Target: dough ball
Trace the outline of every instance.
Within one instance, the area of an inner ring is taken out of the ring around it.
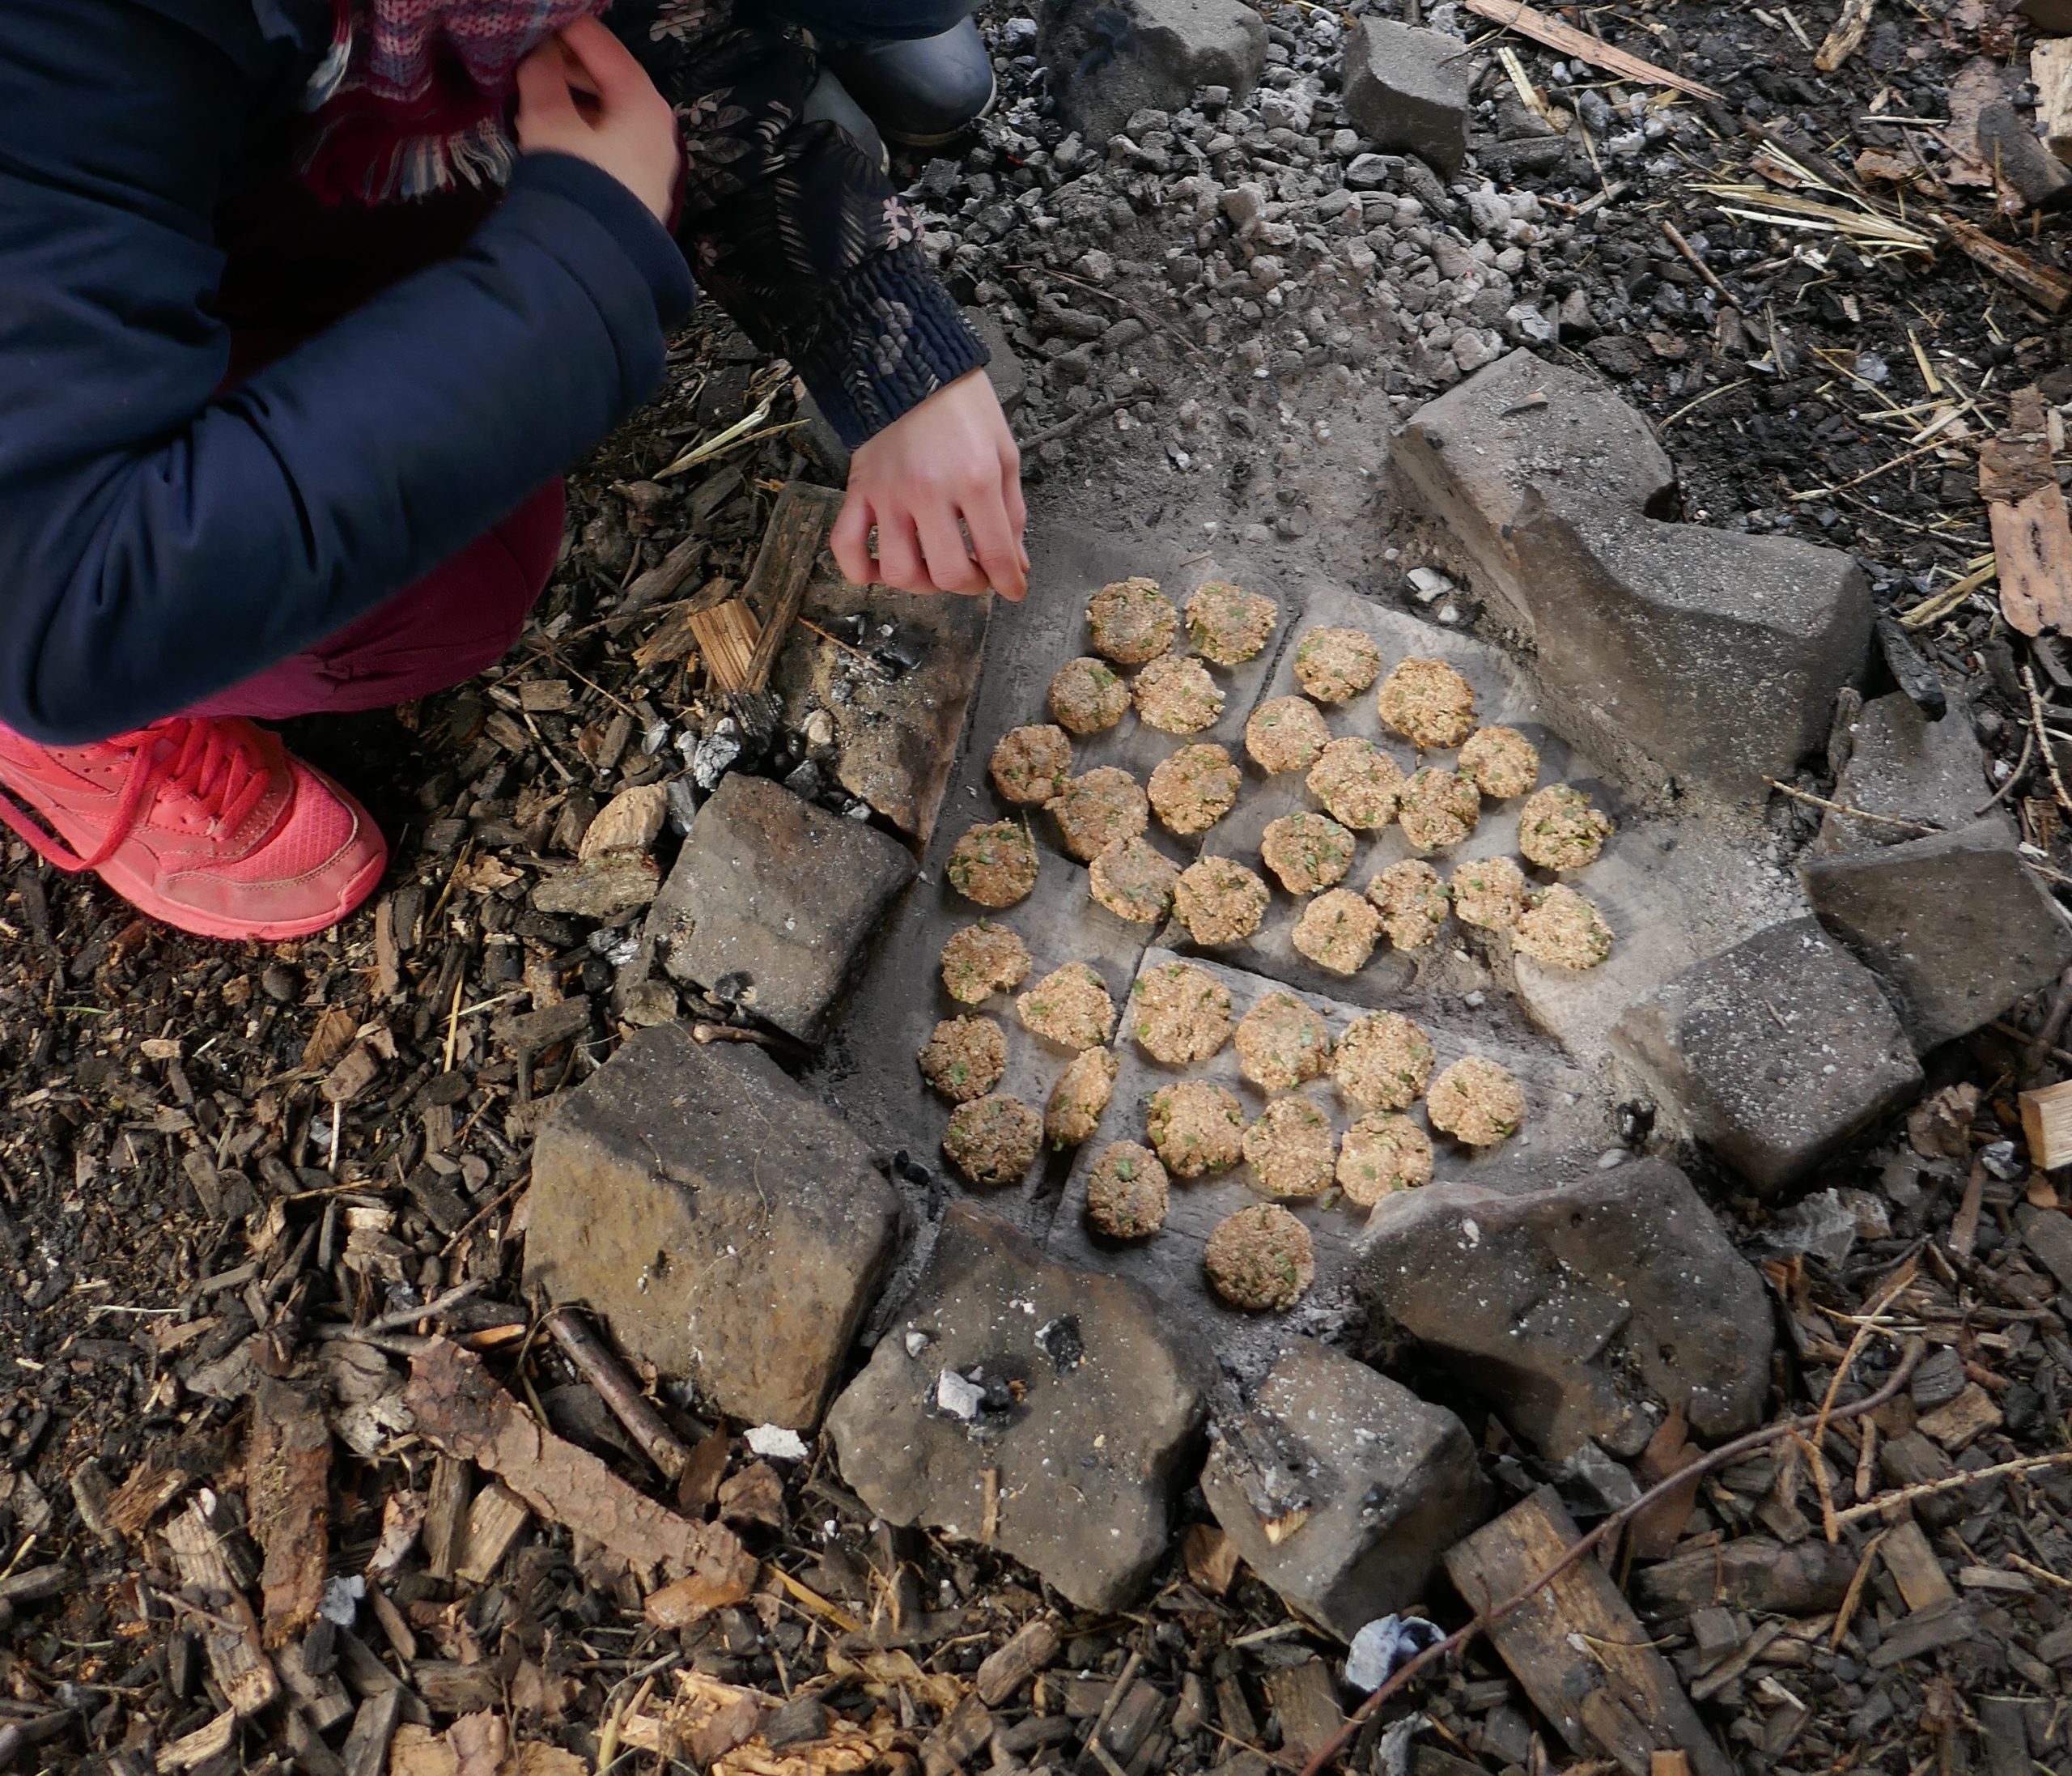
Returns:
[[[1017,933],[983,919],[953,933],[941,953],[941,973],[945,988],[953,999],[966,1005],[979,1004],[996,991],[1013,989],[1026,979],[1031,967],[1030,954]]]
[[[1241,941],[1258,931],[1270,900],[1267,885],[1256,873],[1231,859],[1205,856],[1182,872],[1175,888],[1174,913],[1196,944],[1213,948]]]
[[[1595,862],[1615,828],[1611,821],[1592,805],[1587,795],[1568,784],[1555,784],[1537,791],[1525,801],[1519,812],[1518,842],[1520,852],[1530,861],[1548,869],[1559,872],[1577,870]]]
[[[1199,661],[1190,656],[1168,655],[1153,661],[1138,673],[1132,686],[1132,695],[1140,720],[1148,726],[1176,736],[1199,733],[1214,724],[1223,712],[1226,695]]]
[[[1162,920],[1169,912],[1181,869],[1140,835],[1116,841],[1098,854],[1089,866],[1089,891],[1094,901],[1109,911],[1134,923],[1153,924]]]
[[[1106,1148],[1098,1158],[1088,1178],[1085,1212],[1087,1222],[1098,1233],[1115,1239],[1140,1239],[1157,1231],[1164,1225],[1168,1205],[1168,1181],[1166,1171],[1153,1151],[1133,1142],[1116,1142]]]
[[[1147,1136],[1171,1176],[1188,1179],[1228,1170],[1241,1158],[1246,1124],[1243,1108],[1234,1094],[1224,1088],[1201,1080],[1184,1080],[1157,1090],[1150,1098],[1147,1117]]]
[[[1459,773],[1475,782],[1482,795],[1494,801],[1526,794],[1537,781],[1541,762],[1537,748],[1519,732],[1509,727],[1493,726],[1478,729],[1461,747],[1455,765]]]
[[[1023,826],[1017,821],[1008,820],[973,826],[957,843],[946,862],[945,874],[952,886],[966,898],[986,907],[1003,908],[1016,903],[1031,892],[1038,875],[1038,861],[1035,847]]]
[[[1268,1092],[1285,1091],[1320,1076],[1330,1058],[1332,1047],[1324,1020],[1311,1006],[1287,991],[1276,990],[1266,994],[1240,1021],[1235,1030],[1235,1046],[1243,1077]]]
[[[1235,806],[1242,780],[1240,771],[1223,746],[1209,742],[1183,746],[1154,768],[1149,782],[1149,802],[1161,823],[1176,835],[1193,835],[1204,831]]]
[[[1004,1075],[1007,1056],[1004,1033],[993,1018],[981,1016],[961,1016],[939,1022],[918,1057],[922,1076],[939,1094],[952,1103],[964,1103],[992,1091]]]
[[[972,1183],[988,1186],[1017,1183],[1025,1177],[1040,1149],[1041,1124],[1034,1111],[1013,1096],[995,1094],[959,1105],[952,1113],[942,1141],[942,1152],[951,1165]]]
[[[1376,1011],[1357,1020],[1341,1034],[1334,1057],[1331,1077],[1345,1099],[1365,1111],[1400,1111],[1424,1092],[1435,1060],[1433,1043],[1425,1031],[1409,1018],[1393,1011]]]
[[[1532,898],[1531,904],[1519,919],[1514,937],[1516,951],[1549,967],[1581,971],[1597,967],[1608,958],[1613,945],[1613,934],[1593,901],[1564,884],[1557,884]]]
[[[1142,975],[1131,988],[1130,1030],[1136,1039],[1154,1059],[1173,1066],[1206,1060],[1220,1052],[1230,1036],[1232,1008],[1228,991],[1206,971],[1184,962],[1162,963]]]
[[[1386,826],[1397,814],[1408,780],[1393,757],[1361,737],[1348,737],[1331,741],[1308,772],[1307,786],[1332,817],[1345,826],[1361,831],[1374,831]]]
[[[1313,899],[1306,907],[1290,934],[1295,950],[1323,968],[1346,976],[1356,973],[1369,960],[1382,930],[1382,918],[1366,899],[1347,889],[1333,889]]]
[[[1087,735],[1104,730],[1119,723],[1129,707],[1129,690],[1125,682],[1110,665],[1091,656],[1081,656],[1069,662],[1054,676],[1049,688],[1048,707],[1056,722],[1072,734]]]
[[[1293,1307],[1311,1286],[1315,1273],[1313,1243],[1308,1229],[1289,1211],[1274,1205],[1259,1204],[1242,1209],[1224,1219],[1212,1233],[1204,1247],[1204,1273],[1212,1289],[1227,1304],[1245,1311],[1284,1311]]]
[[[1454,870],[1450,887],[1454,911],[1463,923],[1490,931],[1514,928],[1524,909],[1527,884],[1522,873],[1509,858],[1500,857],[1461,863]]]
[[[1291,895],[1312,894],[1340,882],[1350,867],[1356,844],[1352,834],[1329,817],[1300,810],[1269,822],[1262,836],[1262,859]]]
[[[1187,601],[1186,618],[1189,635],[1198,652],[1216,665],[1233,668],[1255,656],[1261,651],[1278,618],[1278,605],[1272,599],[1218,580],[1204,583]]]
[[[1419,770],[1408,781],[1397,818],[1408,841],[1420,851],[1448,850],[1471,835],[1479,821],[1480,796],[1472,782],[1450,772],[1429,767]]]
[[[1149,804],[1144,790],[1127,771],[1114,766],[1102,766],[1068,780],[1059,793],[1045,805],[1058,825],[1062,848],[1076,860],[1087,862],[1112,843],[1141,835],[1149,825]]]
[[[1085,610],[1093,652],[1119,664],[1136,666],[1167,652],[1178,630],[1178,612],[1152,579],[1135,576],[1102,588],[1090,600]]]
[[[1076,1146],[1091,1138],[1111,1097],[1119,1065],[1119,1057],[1107,1047],[1085,1049],[1074,1057],[1054,1087],[1047,1104],[1044,1124],[1045,1137],[1057,1149]]]
[[[1382,656],[1378,645],[1365,633],[1351,628],[1325,627],[1309,629],[1297,641],[1293,662],[1294,674],[1303,691],[1320,702],[1340,704],[1371,686],[1380,673]]]
[[[1258,707],[1248,720],[1245,732],[1246,750],[1261,769],[1270,774],[1310,769],[1331,740],[1324,719],[1313,703],[1301,697],[1286,696],[1271,699]]]
[[[1446,887],[1433,867],[1420,860],[1406,859],[1380,870],[1368,885],[1366,896],[1382,916],[1383,928],[1393,945],[1408,950],[1426,947],[1434,941],[1446,917],[1450,903]]]
[[[1482,1056],[1470,1056],[1452,1064],[1432,1081],[1427,1099],[1427,1114],[1433,1127],[1471,1146],[1494,1145],[1516,1132],[1525,1118],[1526,1106],[1521,1084],[1508,1070]]]
[[[1016,1001],[1017,1014],[1024,1026],[1040,1039],[1064,1047],[1082,1051],[1106,1043],[1115,1028],[1115,1010],[1109,990],[1098,973],[1087,963],[1077,961],[1058,969],[1020,996]]]
[[[1337,1143],[1329,1120],[1319,1109],[1304,1097],[1291,1096],[1274,1099],[1243,1134],[1243,1153],[1260,1188],[1270,1195],[1284,1199],[1306,1199],[1321,1194],[1332,1179]]]
[[[1378,694],[1377,711],[1383,724],[1426,750],[1458,746],[1475,727],[1475,703],[1473,689],[1455,669],[1437,660],[1412,658],[1401,661],[1383,682]]]
[[[1429,1138],[1417,1125],[1400,1114],[1378,1112],[1363,1115],[1349,1128],[1340,1145],[1335,1176],[1348,1200],[1359,1207],[1371,1207],[1386,1195],[1428,1183],[1433,1175],[1434,1154]]]
[[[1069,740],[1064,729],[1050,723],[1019,726],[1004,735],[994,750],[990,760],[991,776],[999,793],[1009,802],[1024,805],[1041,805],[1059,792],[1071,771],[1072,758]]]

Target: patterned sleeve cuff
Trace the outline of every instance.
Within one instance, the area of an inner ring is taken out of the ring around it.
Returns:
[[[839,283],[805,344],[792,355],[795,367],[845,446],[853,449],[945,385],[990,361],[988,351],[968,326],[948,291],[928,269],[917,247],[911,242],[865,259]]]

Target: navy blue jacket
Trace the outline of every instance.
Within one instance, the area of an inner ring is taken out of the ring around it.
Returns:
[[[424,575],[593,448],[662,381],[666,332],[687,312],[693,287],[682,253],[638,200],[604,172],[566,155],[528,156],[463,252],[408,277],[226,393],[230,331],[219,313],[219,208],[281,145],[327,33],[325,0],[0,0],[0,723],[51,744],[92,741],[178,710],[312,644]],[[898,228],[868,253],[833,267],[785,328],[749,327],[829,392],[851,436],[866,433],[983,358]],[[918,317],[922,346],[889,382],[845,368],[885,361],[857,343],[857,318],[881,312],[888,287]],[[706,191],[703,236],[686,233],[724,300],[731,261],[720,193]],[[841,158],[825,140],[786,147],[783,167]],[[737,69],[753,62],[736,40],[722,56]]]

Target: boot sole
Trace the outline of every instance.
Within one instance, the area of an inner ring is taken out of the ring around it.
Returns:
[[[999,90],[996,75],[984,104],[968,120],[952,130],[926,134],[903,133],[877,124],[881,134],[890,142],[911,149],[930,149],[946,146],[959,139],[993,113],[997,105]]]

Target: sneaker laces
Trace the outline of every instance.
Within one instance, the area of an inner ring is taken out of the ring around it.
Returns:
[[[265,760],[241,725],[199,717],[172,717],[111,738],[102,744],[131,755],[130,768],[100,845],[91,855],[80,856],[54,836],[39,829],[9,798],[0,795],[0,819],[48,861],[68,874],[91,871],[104,863],[126,842],[156,792],[168,791],[194,803],[207,815],[212,835],[236,829],[263,798],[270,783]]]

